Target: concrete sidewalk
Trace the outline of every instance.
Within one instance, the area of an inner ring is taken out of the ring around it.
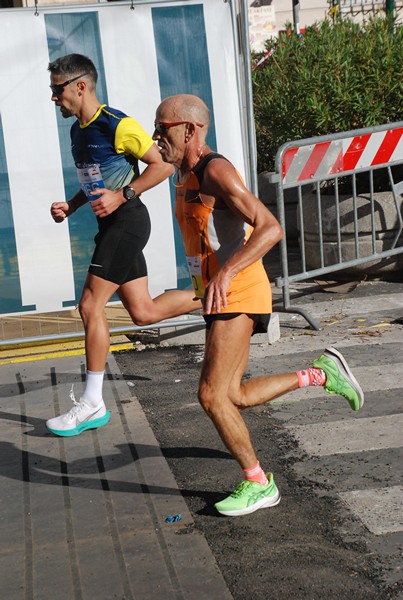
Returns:
[[[85,366],[83,355],[1,365],[1,409],[2,425],[0,463],[1,498],[0,513],[1,526],[0,545],[1,563],[0,598],[7,600],[95,600],[219,599],[224,600],[232,598],[204,537],[196,530],[191,516],[142,410],[120,373],[113,355],[109,353],[104,392],[111,415],[110,423],[106,427],[69,438],[55,437],[45,427],[45,419],[70,409],[69,391],[74,383],[76,397],[80,397]],[[165,518],[179,514],[182,520],[170,523]]]

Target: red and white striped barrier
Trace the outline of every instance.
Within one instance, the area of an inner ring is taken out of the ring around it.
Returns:
[[[391,163],[403,160],[403,127],[398,127],[376,132],[325,141],[303,146],[292,147],[284,151],[282,162],[282,178],[283,184],[298,184],[327,177],[353,171]]]

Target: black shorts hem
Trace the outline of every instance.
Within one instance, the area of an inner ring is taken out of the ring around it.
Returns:
[[[144,273],[137,273],[136,275],[128,276],[122,279],[121,277],[117,277],[110,273],[99,272],[101,269],[91,266],[88,269],[88,273],[92,275],[96,276],[104,280],[115,284],[119,286],[134,280],[144,277],[148,276],[147,267]]]
[[[216,313],[214,314],[202,315],[206,323],[206,329],[209,330],[213,321],[218,320],[230,320],[237,317],[242,314],[247,314],[254,322],[254,327],[252,335],[262,333],[267,333],[271,317],[271,313],[260,314],[242,313]]]

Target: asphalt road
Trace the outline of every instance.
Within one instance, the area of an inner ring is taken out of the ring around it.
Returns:
[[[313,310],[324,326],[320,332],[310,331],[300,317],[282,315],[281,339],[272,345],[257,343],[253,344],[246,377],[305,368],[327,345],[334,345],[342,351],[365,391],[366,403],[358,414],[351,412],[345,400],[313,388],[298,391],[282,399],[243,413],[260,460],[265,469],[273,471],[283,498],[279,506],[237,518],[221,517],[214,509],[214,503],[229,493],[240,480],[239,468],[221,442],[213,426],[197,402],[197,386],[203,345],[191,344],[161,346],[149,342],[141,352],[134,350],[115,354],[120,370],[140,402],[195,521],[195,525],[206,537],[228,586],[235,600],[345,600],[378,600],[403,598],[403,587],[401,574],[403,541],[401,462],[401,421],[403,398],[402,368],[403,324],[402,285],[368,282],[344,294],[325,295],[322,290],[302,294],[300,302]]]

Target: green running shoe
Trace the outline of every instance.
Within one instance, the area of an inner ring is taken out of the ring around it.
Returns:
[[[364,395],[363,391],[355,378],[342,354],[332,347],[328,347],[325,351],[319,358],[312,363],[313,366],[321,369],[326,373],[325,391],[331,394],[338,394],[346,398],[352,410],[357,411],[363,406],[364,400]]]
[[[240,483],[230,496],[215,504],[217,511],[221,514],[228,516],[238,516],[251,513],[261,508],[271,507],[279,504],[281,497],[280,493],[274,481],[273,473],[266,473],[268,480],[268,484],[264,485],[251,481],[245,480]]]

